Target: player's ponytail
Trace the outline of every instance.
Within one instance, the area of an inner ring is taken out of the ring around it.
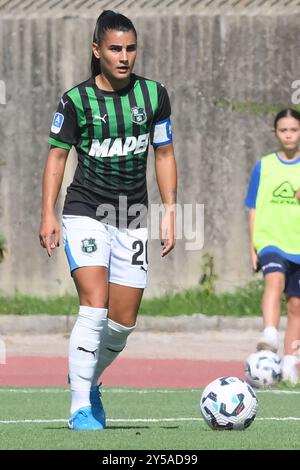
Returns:
[[[274,128],[276,131],[277,125],[279,120],[286,117],[292,117],[300,122],[300,113],[294,109],[290,108],[288,108],[279,112],[276,116],[274,120]]]
[[[100,44],[104,37],[106,32],[110,30],[127,32],[132,31],[137,39],[137,33],[135,28],[133,24],[130,19],[123,15],[119,13],[115,12],[111,10],[104,10],[100,15],[97,20],[93,37],[93,43]],[[101,73],[101,68],[100,61],[92,52],[91,65],[91,73],[93,77]]]

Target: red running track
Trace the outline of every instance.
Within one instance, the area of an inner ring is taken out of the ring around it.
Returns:
[[[243,378],[243,363],[236,361],[218,361],[175,359],[144,359],[118,358],[103,374],[102,381],[105,386],[121,386],[145,388],[196,388],[203,387],[216,378],[222,376],[237,376]],[[0,364],[0,386],[18,386],[22,387],[39,386],[67,386],[67,359],[59,357],[7,357],[7,364]]]

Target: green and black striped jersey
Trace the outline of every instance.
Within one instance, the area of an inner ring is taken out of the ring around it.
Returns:
[[[130,84],[125,88],[116,92],[106,92],[98,88],[93,77],[66,92],[61,99],[52,123],[49,142],[53,146],[69,149],[74,145],[78,154],[78,163],[73,181],[68,188],[63,214],[88,216],[102,221],[105,215],[98,207],[108,205],[115,207],[119,226],[119,199],[121,195],[127,204],[127,211],[135,204],[147,207],[148,201],[146,182],[146,170],[149,142],[155,147],[168,144],[172,141],[170,118],[171,109],[168,95],[164,86],[154,81],[132,74]],[[126,214],[129,223],[135,216]]]

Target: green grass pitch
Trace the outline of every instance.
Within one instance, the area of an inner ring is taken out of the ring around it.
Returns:
[[[258,391],[259,411],[254,423],[245,431],[212,431],[201,418],[199,408],[200,390],[148,390],[103,388],[103,399],[108,419],[108,428],[104,431],[69,431],[66,426],[69,409],[69,391],[65,389],[15,388],[0,388],[1,411],[0,422],[0,449],[87,449],[110,450],[164,450],[241,449],[245,450],[264,449],[300,449],[300,388],[290,390]]]

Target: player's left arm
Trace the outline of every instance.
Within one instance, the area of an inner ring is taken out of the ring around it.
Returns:
[[[156,177],[162,201],[165,211],[161,225],[161,243],[163,247],[161,255],[163,257],[169,253],[175,246],[175,214],[177,191],[177,173],[176,162],[174,153],[173,144],[169,143],[170,144],[159,146],[154,149],[155,155],[155,165]]]

